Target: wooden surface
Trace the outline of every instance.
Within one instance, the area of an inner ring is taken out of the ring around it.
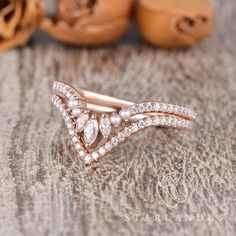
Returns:
[[[57,43],[34,38],[31,44],[22,49],[16,49],[0,54],[0,220],[0,236],[43,235],[180,235],[236,235],[236,140],[235,136],[236,126],[236,46],[235,24],[236,16],[236,1],[230,1],[217,1],[215,5],[217,9],[215,31],[212,37],[192,49],[180,51],[169,51],[150,47],[129,36],[123,43],[112,47],[93,49],[67,47]],[[137,101],[158,100],[187,105],[198,111],[198,121],[192,132],[182,132],[164,129],[149,129],[137,135],[117,149],[106,160],[86,168],[78,159],[60,115],[48,104],[53,80],[59,80],[68,82],[77,87],[81,87],[121,98]]]

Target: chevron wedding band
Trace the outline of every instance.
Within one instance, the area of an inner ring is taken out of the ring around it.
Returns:
[[[62,114],[72,140],[80,158],[84,160],[86,164],[96,161],[103,158],[108,153],[133,134],[145,128],[154,126],[161,127],[168,127],[180,129],[191,129],[192,124],[196,117],[196,113],[192,110],[182,106],[165,103],[154,102],[134,103],[103,95],[81,89],[77,90],[65,83],[59,82],[54,82],[53,89],[52,102],[55,106]]]

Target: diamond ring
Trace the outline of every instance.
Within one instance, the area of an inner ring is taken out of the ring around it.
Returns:
[[[62,114],[72,140],[80,158],[84,160],[86,164],[101,159],[114,148],[133,134],[147,127],[157,126],[158,127],[170,127],[180,129],[191,129],[192,124],[196,117],[196,113],[192,110],[181,106],[164,103],[154,102],[134,103],[84,90],[77,90],[65,83],[59,82],[54,82],[53,87],[53,94],[51,100],[54,105]]]

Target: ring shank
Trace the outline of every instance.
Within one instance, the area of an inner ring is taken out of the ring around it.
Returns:
[[[163,104],[156,102],[157,107],[163,106],[162,110],[158,108],[156,109],[149,109],[143,110],[143,103],[136,104],[132,102],[97,93],[82,89],[77,90],[68,84],[60,82],[54,82],[53,89],[56,95],[58,95],[66,103],[71,102],[72,106],[74,106],[74,99],[80,100],[81,106],[91,111],[102,114],[103,113],[111,113],[115,112],[117,113],[121,112],[126,112],[126,108],[135,105],[135,110],[130,116],[127,116],[127,120],[137,120],[142,119],[146,117],[157,116],[163,116],[177,118],[177,119],[194,120],[196,115],[191,109],[185,108],[181,106],[174,105],[168,104],[163,103]]]
[[[132,105],[135,103],[115,98],[110,96],[104,95],[99,94],[94,92],[89,91],[80,89],[79,92],[79,94],[87,100],[87,105],[88,109],[95,110],[93,111],[100,112],[116,112],[121,109],[125,107],[127,107]]]
[[[86,90],[79,89],[79,94],[87,100],[87,108],[94,111],[94,112],[103,113],[116,112],[121,109],[125,107],[128,107],[135,104],[135,103],[105,95],[103,95],[93,92]],[[142,114],[134,115],[136,116],[128,119],[133,121],[157,115],[157,114],[161,116],[166,116],[178,118],[178,117],[179,116],[162,113],[151,113],[153,114],[145,113],[147,114]]]

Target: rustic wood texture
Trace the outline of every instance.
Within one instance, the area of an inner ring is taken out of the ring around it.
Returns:
[[[142,43],[126,40],[121,44],[111,47],[92,49],[68,47],[51,41],[44,41],[34,38],[31,44],[21,49],[16,49],[0,54],[0,203],[0,236],[43,235],[175,235],[236,235],[236,137],[235,133],[236,127],[236,46],[235,24],[236,16],[236,1],[215,1],[216,12],[216,26],[214,34],[208,39],[194,48],[187,50],[170,51],[151,47]],[[198,111],[198,121],[193,130],[189,132],[161,129],[148,129],[138,134],[113,152],[107,159],[99,163],[86,167],[80,162],[69,138],[61,117],[49,103],[52,81],[57,80],[68,82],[77,87],[81,87],[121,98],[137,101],[158,100],[187,105]],[[172,187],[169,191],[173,193],[172,200],[165,186],[166,178]],[[180,201],[174,201],[179,195]],[[175,192],[174,185],[179,191]]]

